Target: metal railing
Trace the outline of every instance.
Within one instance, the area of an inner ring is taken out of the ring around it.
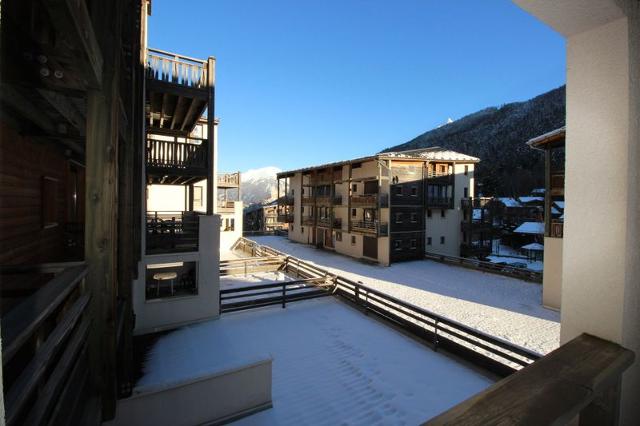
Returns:
[[[208,166],[208,144],[206,139],[196,138],[183,138],[173,137],[173,141],[164,140],[148,134],[146,144],[146,163],[147,167],[182,169],[199,169],[205,172]]]
[[[427,196],[426,201],[427,207],[449,207],[453,206],[453,197],[437,197]]]
[[[501,376],[505,376],[529,365],[541,357],[541,355],[527,349],[490,335],[377,290],[363,284],[329,272],[313,264],[288,255],[270,247],[261,245],[251,240],[240,238],[234,247],[254,256],[283,256],[287,262],[286,272],[302,278],[320,278],[333,281],[332,293],[366,312],[373,312],[383,319],[399,326],[432,346],[434,350],[441,348],[465,358]]]
[[[88,336],[91,321],[86,309],[92,296],[86,291],[84,282],[87,272],[87,265],[79,262],[74,264],[46,265],[45,272],[54,274],[53,278],[37,291],[25,299],[2,317],[2,353],[4,388],[5,418],[7,425],[68,422],[70,414],[64,407],[73,407],[78,400],[81,405],[87,396],[85,392],[88,385]],[[19,266],[27,273],[38,267],[27,268]],[[2,273],[13,273],[4,267]]]
[[[194,88],[206,88],[207,84],[207,76],[208,70],[207,61],[193,58],[157,49],[147,48],[146,71],[147,78]]]

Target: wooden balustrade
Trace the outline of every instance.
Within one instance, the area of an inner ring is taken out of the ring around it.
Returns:
[[[197,59],[156,49],[147,48],[146,73],[147,77],[161,81],[180,85],[199,89],[207,87],[208,68],[207,61]]]
[[[146,227],[146,248],[148,254],[193,251],[197,251],[199,246],[198,242],[199,238],[199,213],[195,212],[155,212],[147,212]]]
[[[175,137],[170,141],[148,136],[146,150],[146,164],[148,168],[165,168],[185,170],[199,170],[205,173],[208,167],[208,143],[206,139],[192,138],[184,139],[184,142],[178,141],[179,137]]]
[[[5,418],[7,425],[28,424],[67,424],[73,416],[73,407],[83,410],[89,395],[87,391],[89,386],[88,347],[88,335],[91,321],[87,309],[91,296],[85,289],[84,280],[87,274],[87,266],[82,263],[71,265],[61,263],[57,269],[53,263],[46,266],[47,271],[55,273],[54,277],[41,288],[4,315],[2,319],[2,358],[4,374],[5,406]]]
[[[230,186],[234,187],[240,185],[240,172],[234,173],[220,173],[217,177],[217,181],[219,186]]]

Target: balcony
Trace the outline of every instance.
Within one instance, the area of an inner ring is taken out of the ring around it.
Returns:
[[[351,207],[378,207],[378,199],[380,202],[380,207],[385,208],[389,206],[388,199],[388,194],[367,194],[363,195],[355,195],[351,196]]]
[[[167,131],[186,135],[192,131],[207,106],[211,92],[214,59],[202,60],[151,48],[147,50],[146,67],[147,89],[146,104],[148,127],[157,131]]]
[[[564,187],[565,175],[563,171],[561,172],[552,172],[550,178],[550,196],[564,196]]]
[[[444,208],[448,209],[453,208],[453,197],[430,197],[428,196],[426,201],[427,207],[434,208]]]
[[[555,238],[563,238],[563,225],[564,225],[563,221],[559,220],[552,220],[550,225],[549,232],[549,236]]]
[[[293,214],[278,214],[277,219],[278,222],[283,223],[292,223],[294,222],[294,218]]]
[[[307,226],[314,226],[315,224],[315,218],[312,216],[303,216],[302,221],[302,225]]]
[[[169,253],[180,252],[190,252],[198,250],[199,227],[199,214],[195,212],[168,212],[155,211],[146,213],[146,248],[147,254]]]
[[[302,205],[311,205],[315,203],[315,197],[306,195],[303,195],[301,201]]]
[[[342,205],[342,203],[343,197],[340,195],[336,195],[338,196],[334,196],[332,201],[333,205]]]
[[[240,186],[240,175],[239,171],[234,173],[222,173],[218,174],[217,179],[217,183],[218,187],[223,188],[236,188]]]
[[[352,221],[350,231],[353,232],[374,235],[378,237],[383,237],[388,236],[388,225],[386,222],[370,221]]]
[[[219,201],[218,204],[217,212],[220,214],[233,214],[235,211],[235,201]]]
[[[179,185],[206,178],[208,167],[208,140],[199,138],[182,138],[174,136],[170,141],[170,137],[147,135],[145,159],[148,183],[153,184],[172,184]]]
[[[436,183],[438,183],[453,182],[454,178],[454,174],[446,172],[437,171],[429,170],[427,173],[427,179]]]
[[[322,195],[318,195],[317,197],[316,195],[316,203],[317,205],[326,206],[331,206],[332,204],[332,198],[329,196]]]
[[[331,218],[325,217],[321,218],[318,218],[317,222],[317,226],[321,227],[330,228],[332,224],[332,222]]]

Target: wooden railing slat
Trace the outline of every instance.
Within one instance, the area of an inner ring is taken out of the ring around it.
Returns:
[[[36,388],[43,374],[60,349],[65,339],[71,332],[87,305],[90,299],[90,295],[86,294],[78,299],[69,310],[61,321],[49,335],[47,339],[38,350],[36,354],[25,369],[21,373],[15,382],[8,391],[5,398],[6,414],[6,419],[8,424],[12,424],[31,395]]]
[[[67,297],[87,274],[87,266],[83,264],[66,269],[35,293],[27,298],[2,318],[2,363],[9,361],[40,325]]]

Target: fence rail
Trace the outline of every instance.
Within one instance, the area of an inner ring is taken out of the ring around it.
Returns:
[[[146,73],[148,78],[194,88],[206,88],[208,67],[206,61],[156,49],[147,48]]]
[[[329,272],[310,263],[293,257],[270,247],[260,245],[254,241],[242,238],[236,244],[236,248],[254,256],[283,256],[286,260],[286,272],[302,278],[316,278],[333,281],[332,293],[366,312],[371,312],[384,319],[397,325],[430,344],[435,350],[442,348],[471,360],[497,374],[505,376],[532,363],[542,355],[477,330],[369,287],[363,284]]]
[[[521,279],[528,281],[539,283],[542,283],[543,273],[522,268],[519,268],[507,265],[500,265],[495,263],[473,259],[450,256],[436,253],[427,252],[425,254],[425,258],[451,264],[467,267],[478,270]]]
[[[85,313],[91,297],[84,287],[87,268],[85,264],[61,264],[57,270],[53,263],[36,270],[56,273],[50,281],[2,317],[2,360],[4,373],[6,421],[7,425],[28,424],[42,424],[47,421],[65,424],[72,418],[71,413],[61,410],[71,401],[79,401],[85,397],[88,376],[87,357],[87,339],[91,320]]]

